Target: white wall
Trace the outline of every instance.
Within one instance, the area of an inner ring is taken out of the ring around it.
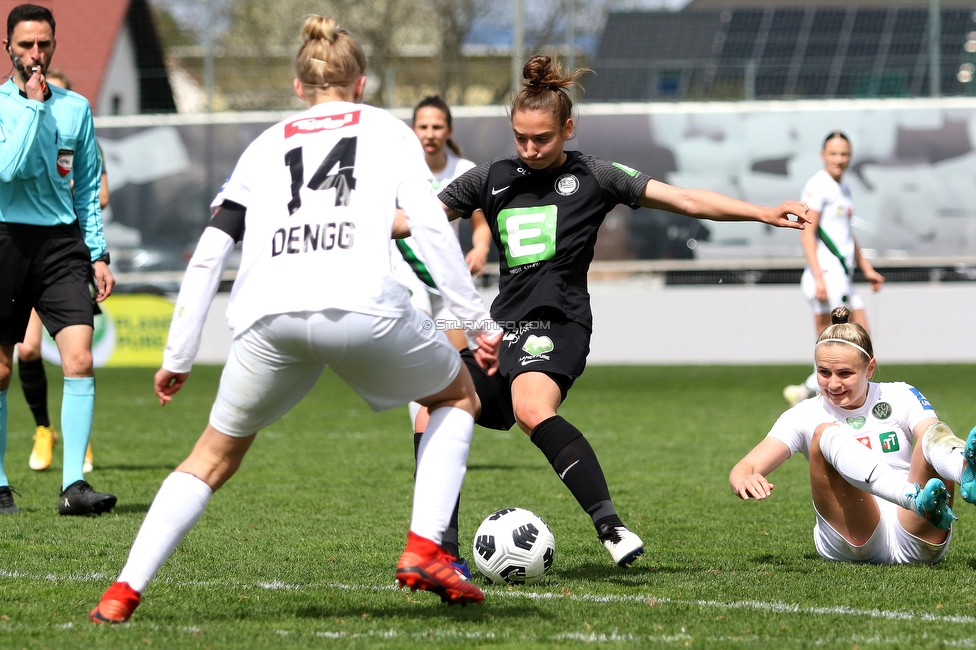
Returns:
[[[140,112],[140,89],[135,49],[128,24],[119,32],[111,57],[108,70],[103,79],[102,87],[99,94],[97,105],[94,109],[96,115],[134,115]],[[113,113],[113,98],[116,96],[120,97],[119,109],[117,113]]]
[[[811,362],[814,337],[813,318],[797,286],[666,287],[644,280],[590,282],[595,325],[588,364],[782,364]],[[874,295],[866,285],[858,287],[865,300],[879,362],[922,363],[976,362],[976,283],[910,284],[890,285]],[[224,318],[229,294],[219,294],[212,306],[203,335],[198,363],[224,363],[232,339]],[[494,292],[485,292],[486,302]]]

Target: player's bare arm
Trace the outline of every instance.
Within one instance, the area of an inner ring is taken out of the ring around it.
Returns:
[[[773,484],[767,481],[766,476],[790,458],[790,450],[784,443],[773,438],[765,438],[744,457],[733,469],[730,474],[729,481],[731,489],[740,499],[747,500],[753,498],[760,500],[769,497],[774,488]]]
[[[719,221],[756,221],[779,227],[793,228],[803,230],[806,223],[808,208],[804,203],[797,201],[787,201],[773,208],[756,205],[707,190],[678,188],[655,180],[649,180],[643,195],[637,202],[643,207],[666,210],[695,218]]]
[[[871,263],[863,254],[861,247],[855,240],[855,262],[864,274],[865,278],[872,286],[872,290],[876,292],[880,290],[885,280],[884,276],[877,272]]]
[[[473,212],[470,220],[472,227],[472,247],[465,258],[472,276],[481,277],[484,272],[492,240],[491,232],[483,211],[479,209]]]
[[[818,238],[817,234],[820,221],[820,212],[813,210],[809,210],[807,215],[810,227],[805,229],[800,236],[805,259],[815,282],[815,298],[824,303],[828,298],[827,291],[817,253],[818,243]]]

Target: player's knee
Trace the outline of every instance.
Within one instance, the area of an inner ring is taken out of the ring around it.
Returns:
[[[85,349],[69,350],[62,354],[62,366],[63,372],[66,377],[86,377],[92,375],[93,367],[93,360],[91,351]]]
[[[39,341],[37,345],[25,341],[25,342],[17,344],[17,353],[19,360],[29,362],[37,360],[41,355],[41,351]]]
[[[822,457],[825,462],[833,467],[843,435],[839,426],[833,423],[823,423],[816,428],[810,442],[809,450],[811,458],[818,457]]]
[[[531,435],[532,432],[540,423],[554,415],[548,407],[544,408],[540,405],[528,401],[512,405],[516,421],[519,427],[527,434]]]

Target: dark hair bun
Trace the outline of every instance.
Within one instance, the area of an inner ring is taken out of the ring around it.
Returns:
[[[558,90],[573,85],[576,76],[563,77],[560,68],[549,56],[538,55],[531,58],[525,65],[523,69],[524,86],[535,88],[544,88],[550,90]]]
[[[848,323],[851,315],[851,310],[846,307],[837,307],[831,313],[831,320],[832,324],[844,324]]]

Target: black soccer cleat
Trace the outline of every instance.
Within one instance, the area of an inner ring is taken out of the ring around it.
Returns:
[[[19,510],[14,501],[11,488],[8,486],[2,486],[0,489],[0,514],[19,514]]]
[[[117,499],[115,495],[97,492],[85,480],[79,480],[67,487],[60,495],[58,509],[60,515],[99,515],[110,510],[115,506]]]

